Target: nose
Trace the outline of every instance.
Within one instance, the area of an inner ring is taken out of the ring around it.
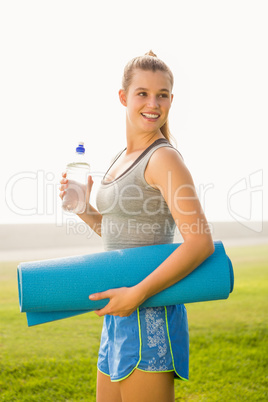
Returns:
[[[147,106],[151,108],[157,108],[159,105],[158,100],[156,96],[151,96],[147,98]]]

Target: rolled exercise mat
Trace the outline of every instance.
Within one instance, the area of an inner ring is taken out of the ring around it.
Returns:
[[[89,299],[90,294],[114,288],[135,286],[159,266],[181,243],[147,246],[102,252],[93,254],[71,257],[21,263],[17,268],[20,311],[27,313],[28,326],[34,325],[69,317],[102,308],[108,303],[109,299],[94,301]],[[140,306],[145,307],[150,307],[208,301],[228,298],[229,294],[233,289],[234,278],[232,264],[225,252],[222,242],[214,241],[215,252],[186,277],[173,285],[148,299]]]

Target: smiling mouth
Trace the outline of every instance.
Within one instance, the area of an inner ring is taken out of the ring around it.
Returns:
[[[141,113],[141,115],[147,119],[157,120],[160,116],[159,114],[147,113]]]

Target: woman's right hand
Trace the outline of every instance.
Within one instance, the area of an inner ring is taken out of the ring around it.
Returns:
[[[60,184],[59,190],[60,190],[59,196],[62,200],[64,196],[68,187],[68,184],[67,173],[65,172],[62,173],[62,178],[60,182],[61,186]],[[93,184],[94,183],[91,175],[89,175],[88,178],[87,190],[86,195],[86,202],[88,205],[89,201],[91,192]]]
[[[86,194],[86,211],[81,214],[77,214],[86,224],[90,226],[92,230],[94,230],[100,237],[101,235],[101,229],[102,215],[91,205],[89,203],[90,196],[93,184],[93,180],[91,174],[90,176],[89,174],[88,179]],[[62,175],[62,180],[61,178],[60,183],[59,189],[60,191],[59,196],[62,200],[63,199],[65,194],[68,187],[68,185],[67,172],[63,172]]]

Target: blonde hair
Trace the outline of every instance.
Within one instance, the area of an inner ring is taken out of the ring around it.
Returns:
[[[159,71],[165,72],[168,74],[172,89],[174,82],[174,78],[172,73],[168,66],[161,60],[151,50],[144,55],[136,57],[129,61],[125,67],[123,76],[122,81],[122,87],[126,92],[131,84],[135,70],[140,69],[146,71],[154,71],[152,72]],[[160,128],[161,132],[170,143],[172,137],[169,128],[168,119],[164,125]]]

